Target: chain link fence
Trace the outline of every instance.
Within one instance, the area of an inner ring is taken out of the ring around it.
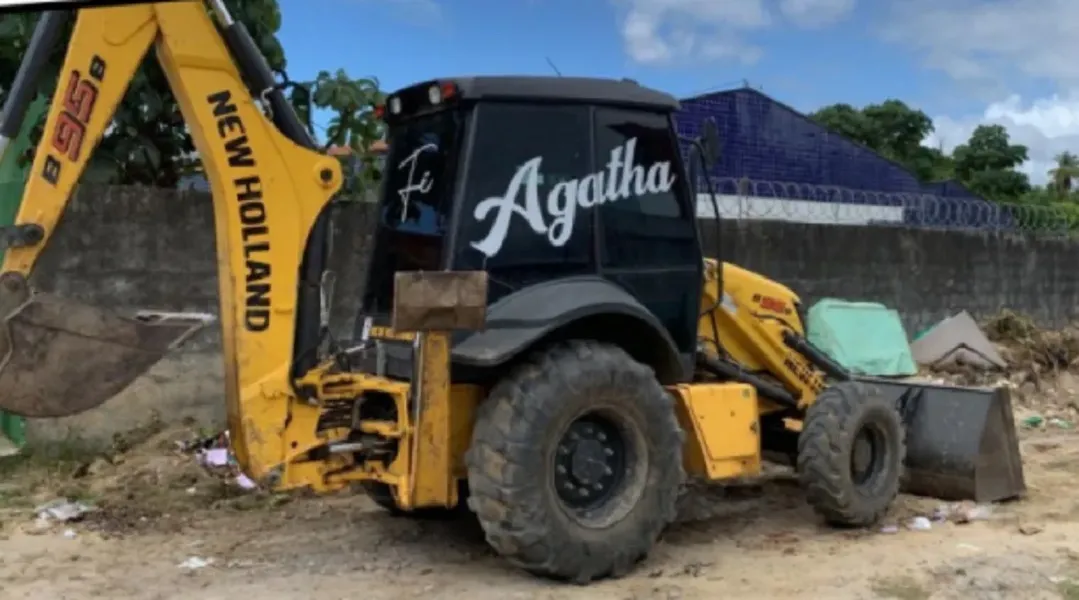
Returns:
[[[1034,204],[1001,204],[971,197],[942,196],[925,193],[911,193],[859,190],[834,186],[758,180],[728,177],[714,177],[698,186],[698,190],[707,190],[710,183],[716,195],[715,203],[708,193],[698,196],[698,216],[712,218],[718,203],[721,218],[735,219],[776,220],[822,224],[853,225],[878,225],[957,230],[972,230],[1032,233],[1051,236],[1079,236],[1079,204],[1038,205]]]

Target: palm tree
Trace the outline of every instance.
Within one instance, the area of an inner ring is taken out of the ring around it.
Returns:
[[[1079,156],[1067,151],[1065,151],[1055,156],[1056,166],[1048,172],[1051,179],[1051,184],[1053,189],[1058,195],[1063,196],[1071,192],[1072,188],[1073,179],[1079,177]]]

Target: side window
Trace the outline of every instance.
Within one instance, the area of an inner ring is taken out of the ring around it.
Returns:
[[[598,109],[596,113],[596,157],[597,169],[606,167],[608,175],[608,198],[601,208],[602,240],[601,258],[603,266],[617,268],[641,268],[695,266],[698,256],[695,234],[695,215],[689,211],[690,202],[683,196],[682,177],[677,160],[678,146],[669,133],[667,115],[619,109]]]
[[[589,108],[581,106],[537,105],[514,103],[479,104],[474,115],[476,122],[459,221],[459,234],[456,242],[457,268],[486,268],[490,276],[492,300],[516,289],[541,281],[593,270],[592,211],[581,207],[578,192],[592,169]]]

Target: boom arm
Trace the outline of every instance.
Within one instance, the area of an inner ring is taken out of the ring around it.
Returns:
[[[320,154],[281,92],[273,88],[273,76],[242,25],[233,23],[220,0],[212,2],[222,33],[198,0],[80,9],[14,229],[0,273],[0,311],[5,327],[0,332],[0,408],[28,416],[60,416],[106,401],[116,390],[124,362],[137,362],[131,348],[162,350],[173,345],[173,336],[163,343],[154,323],[132,321],[30,292],[27,279],[59,221],[75,186],[144,56],[153,45],[202,159],[213,192],[229,429],[235,452],[246,472],[257,480],[273,474],[279,466],[323,443],[314,434],[319,409],[298,399],[292,382],[315,364],[320,331],[319,282],[328,250],[329,222],[323,211],[342,184],[342,173],[337,159]],[[21,95],[33,82],[33,66],[43,61],[32,48],[7,103],[1,135],[22,119]],[[65,410],[56,396],[66,390],[80,393],[79,409]],[[261,112],[244,80],[267,102],[273,120]],[[72,358],[77,358],[83,380],[63,383],[71,378]],[[38,345],[62,345],[69,340],[68,350],[44,352]],[[40,32],[58,24],[43,16]],[[81,357],[72,357],[74,347],[87,349]],[[121,389],[139,374],[128,374]]]

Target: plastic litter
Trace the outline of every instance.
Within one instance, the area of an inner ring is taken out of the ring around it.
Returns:
[[[244,474],[241,473],[236,477],[235,482],[239,487],[249,490],[257,489],[257,484],[252,480]]]
[[[916,531],[928,531],[932,529],[932,524],[930,520],[923,516],[919,516],[913,518],[908,525],[909,529]]]
[[[1044,416],[1037,415],[1033,415],[1026,418],[1022,420],[1022,426],[1029,428],[1038,428],[1042,426],[1045,422]]]
[[[93,507],[87,504],[62,498],[60,498],[38,506],[34,511],[39,520],[46,522],[57,522],[64,523],[76,521],[82,518],[84,515],[93,510]]]
[[[206,559],[199,557],[193,556],[186,559],[178,565],[180,569],[191,570],[195,570],[204,568],[213,564],[213,558]]]
[[[201,465],[216,475],[228,480],[233,484],[245,490],[255,490],[259,488],[258,484],[240,471],[238,464],[230,449],[230,442],[228,432],[224,432],[219,434],[196,440],[178,444],[178,450],[186,454],[192,454]],[[187,493],[191,494],[195,493],[194,488],[190,488]]]
[[[224,467],[229,465],[229,452],[227,448],[213,448],[206,451],[201,455],[201,459],[204,465],[212,467]]]

